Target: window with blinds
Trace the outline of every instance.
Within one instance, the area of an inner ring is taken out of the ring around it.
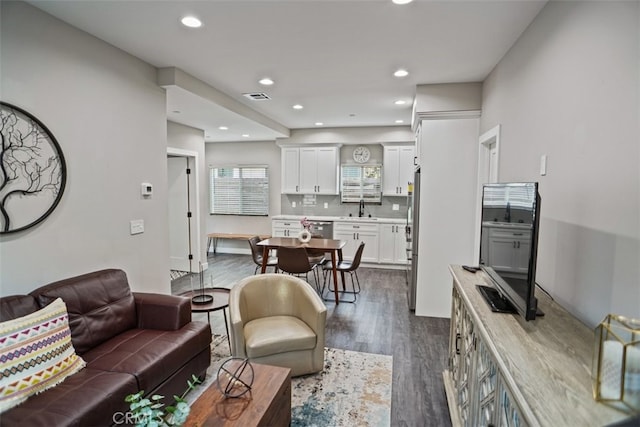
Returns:
[[[269,183],[267,166],[253,165],[246,166],[215,166],[210,168],[210,214],[233,215],[267,216],[269,209]]]
[[[367,203],[380,203],[382,195],[382,169],[380,165],[366,166],[368,165],[343,165],[341,168],[341,202],[345,203],[352,202],[359,202],[363,200]]]
[[[532,210],[536,195],[535,185],[528,183],[512,183],[508,185],[487,185],[484,189],[484,198],[483,205],[493,207],[503,207],[509,205],[513,208],[518,208]]]

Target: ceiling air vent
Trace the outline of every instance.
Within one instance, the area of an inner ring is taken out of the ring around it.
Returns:
[[[245,93],[242,95],[252,100],[269,100],[270,98],[267,94],[263,93]]]

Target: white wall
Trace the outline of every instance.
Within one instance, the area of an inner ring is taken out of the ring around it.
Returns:
[[[416,147],[421,167],[419,195],[420,203],[418,237],[418,259],[416,285],[416,315],[435,317],[451,317],[452,279],[448,269],[451,264],[473,264],[477,166],[477,146],[482,84],[477,83],[417,85],[414,107],[414,124],[416,128],[420,125],[419,140]]]
[[[271,234],[271,216],[281,214],[281,151],[274,141],[266,141],[262,142],[250,142],[206,143],[206,164],[205,173],[208,179],[210,166],[250,164],[267,165],[269,169],[269,184],[270,188],[269,207],[269,217],[255,216],[215,215],[208,214],[209,204],[209,194],[207,193],[204,201],[207,210],[206,233],[218,232],[260,234]],[[236,241],[222,240],[218,243],[218,251],[233,253],[250,253],[249,243]],[[207,191],[209,191],[209,186],[207,182]]]
[[[451,264],[473,265],[476,191],[475,186],[477,175],[477,143],[479,120],[475,118],[460,119],[423,120],[420,135],[420,162],[421,166],[420,187],[419,238],[415,313],[420,316],[441,317],[451,317],[452,278],[447,266]]]
[[[389,126],[385,127],[368,127],[346,128],[298,129],[292,130],[289,138],[279,138],[278,142],[284,144],[302,144],[313,143],[318,144],[322,143],[337,144],[378,144],[400,142],[409,142],[411,143],[415,141],[414,133],[409,126]]]
[[[1,2],[0,88],[2,100],[23,108],[41,120],[57,138],[66,159],[68,175],[67,185],[60,204],[44,222],[26,231],[0,237],[0,295],[26,293],[48,282],[103,268],[120,268],[125,270],[133,290],[169,292],[168,256],[165,93],[155,82],[155,68],[22,2]],[[133,219],[144,219],[145,233],[133,236],[129,234],[129,222]],[[142,181],[154,184],[154,197],[144,200],[139,192]]]
[[[196,154],[197,162],[197,171],[192,171],[197,181],[196,186],[198,188],[191,191],[197,192],[196,198],[191,201],[192,205],[191,209],[197,209],[194,203],[198,202],[199,212],[199,222],[192,232],[192,245],[199,247],[194,250],[194,266],[197,266],[199,261],[206,265],[207,258],[206,253],[206,246],[207,240],[206,235],[208,212],[208,167],[206,167],[205,154],[204,132],[205,131],[169,121],[167,124],[167,144],[169,148],[179,152],[184,151]],[[195,245],[197,240],[200,245]]]
[[[542,196],[537,281],[561,303],[592,327],[609,312],[640,318],[640,66],[640,2],[549,2],[486,80],[483,89],[482,132],[501,123],[500,181],[539,181]],[[548,174],[539,176],[540,156],[544,154],[548,155]]]

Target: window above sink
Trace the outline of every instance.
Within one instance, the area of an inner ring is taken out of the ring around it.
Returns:
[[[382,203],[382,165],[354,165],[350,164],[341,166],[340,183],[341,203],[359,203],[362,199],[366,203]]]

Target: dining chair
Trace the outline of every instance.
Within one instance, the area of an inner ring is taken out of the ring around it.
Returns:
[[[327,260],[325,251],[321,249],[312,249],[306,248],[309,261],[312,266],[321,267]],[[312,234],[312,239],[317,238],[321,239],[325,237],[319,234]],[[316,275],[316,279],[318,279],[317,274],[317,270],[313,270]]]
[[[263,249],[256,244],[262,240],[259,236],[255,236],[248,239],[252,254],[253,260],[256,265],[256,267],[254,271],[254,275],[258,273],[258,269],[262,267],[263,257]],[[278,273],[278,258],[274,256],[269,256],[267,260],[267,267],[274,267],[274,272]]]
[[[342,291],[338,290],[339,293],[346,294],[353,294],[353,300],[344,300],[340,297],[340,302],[345,302],[354,303],[361,290],[357,270],[360,264],[365,243],[361,242],[352,261],[339,261],[336,266],[336,271],[342,273],[349,273],[351,281],[352,291],[347,291],[345,283],[345,287]],[[325,300],[329,300],[324,297],[325,285],[331,293],[336,292],[332,289],[330,283],[327,287],[327,281],[332,275],[330,274],[333,268],[332,262],[330,260],[323,264],[323,285],[321,294]],[[338,285],[334,283],[334,288]]]
[[[316,290],[320,293],[320,283],[316,268],[317,265],[310,262],[307,250],[303,247],[280,247],[278,250],[278,259],[277,266],[278,270],[298,277],[304,276],[305,280],[309,283],[308,276],[308,272],[313,272],[316,285]]]

